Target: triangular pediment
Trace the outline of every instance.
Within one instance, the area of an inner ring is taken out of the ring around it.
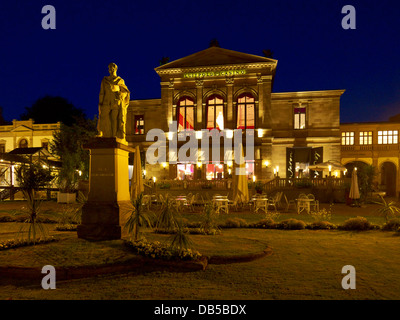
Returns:
[[[239,52],[218,47],[211,47],[201,51],[166,64],[159,67],[155,68],[156,71],[166,70],[166,69],[189,68],[199,67],[231,65],[239,65],[255,63],[266,63],[277,64],[277,60],[260,56],[244,53]]]
[[[11,132],[20,132],[33,131],[33,129],[28,127],[24,125],[21,125],[17,127],[12,129]]]

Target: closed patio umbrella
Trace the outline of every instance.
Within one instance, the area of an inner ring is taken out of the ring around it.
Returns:
[[[134,165],[133,172],[131,180],[131,199],[136,199],[139,194],[140,196],[140,193],[144,192],[144,188],[143,181],[141,165],[140,152],[139,146],[136,146],[135,148]]]
[[[238,166],[236,165],[234,169],[233,176],[233,201],[236,202],[248,202],[249,200],[249,194],[247,176],[245,173],[245,169],[244,154],[242,143],[239,148],[241,156],[240,155],[241,160],[239,161],[243,162]]]
[[[359,190],[357,172],[357,168],[354,168],[352,174],[350,191],[349,194],[349,198],[356,200],[360,198],[360,194]]]

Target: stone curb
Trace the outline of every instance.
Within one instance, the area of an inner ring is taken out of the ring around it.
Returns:
[[[56,280],[68,280],[93,277],[103,275],[133,272],[141,273],[145,272],[158,271],[185,272],[191,272],[205,270],[209,264],[226,264],[252,261],[272,254],[272,248],[267,248],[263,251],[258,253],[252,254],[229,256],[218,256],[204,257],[197,261],[172,261],[153,259],[145,257],[137,257],[121,263],[70,267],[56,267]],[[34,280],[41,281],[45,275],[41,273],[41,267],[31,267],[0,266],[0,279]]]

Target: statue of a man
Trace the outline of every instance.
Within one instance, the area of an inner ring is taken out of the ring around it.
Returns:
[[[121,77],[117,76],[117,65],[114,63],[110,63],[108,67],[110,75],[104,77],[101,83],[101,87],[99,97],[99,112],[98,129],[100,136],[107,137],[116,137],[121,139],[125,139],[125,132],[126,112],[130,99],[130,92],[125,84],[124,80]]]

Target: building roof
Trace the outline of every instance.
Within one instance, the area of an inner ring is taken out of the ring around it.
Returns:
[[[45,148],[43,147],[30,147],[26,148],[17,148],[9,152],[9,154],[20,155],[33,155],[37,153],[41,153],[45,156],[48,157],[52,157],[51,153]]]
[[[0,153],[0,160],[3,161],[11,162],[16,163],[29,163],[29,160],[21,156],[16,154],[4,153]]]
[[[201,67],[223,65],[233,65],[255,63],[268,63],[272,64],[276,66],[277,60],[260,56],[244,53],[239,52],[218,47],[211,47],[206,49],[190,55],[168,63],[154,69],[158,72],[165,69],[185,68],[194,67]]]

